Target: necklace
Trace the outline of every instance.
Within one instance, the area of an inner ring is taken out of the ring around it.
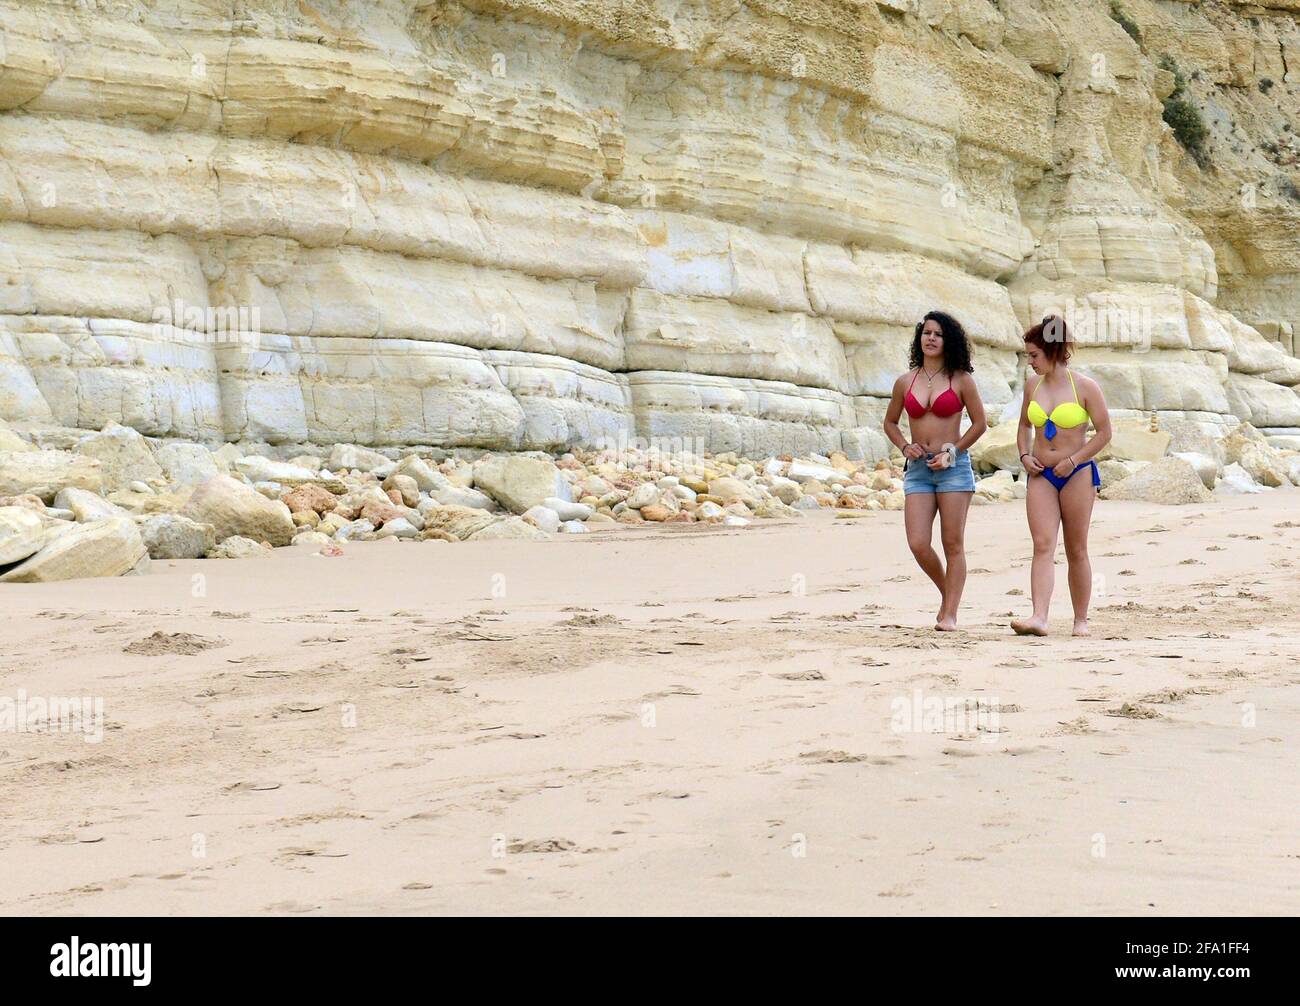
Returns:
[[[934,377],[943,372],[943,367],[931,374],[922,364],[921,370],[927,375],[927,386],[933,385],[932,384]]]

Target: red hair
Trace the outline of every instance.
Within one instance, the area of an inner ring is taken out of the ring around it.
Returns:
[[[1070,334],[1065,320],[1058,315],[1048,315],[1038,324],[1029,329],[1024,335],[1024,343],[1036,346],[1041,350],[1048,361],[1054,364],[1062,364],[1068,361],[1071,355]]]

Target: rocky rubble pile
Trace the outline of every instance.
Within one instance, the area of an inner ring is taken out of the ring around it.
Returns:
[[[139,572],[152,559],[264,557],[272,548],[292,546],[336,556],[348,541],[450,542],[544,538],[557,533],[584,533],[620,525],[701,524],[742,527],[757,519],[799,517],[803,511],[830,508],[844,517],[903,508],[902,457],[874,462],[853,461],[841,453],[749,459],[730,452],[700,456],[634,449],[572,451],[559,456],[422,448],[378,451],[344,443],[324,448],[226,444],[216,449],[181,441],[158,442],[115,423],[96,433],[60,427],[10,428],[0,423],[0,582],[30,582]],[[1130,431],[1116,437],[1117,449],[1100,461],[1105,498],[1176,502],[1202,501],[1220,493],[1263,491],[1263,487],[1300,484],[1300,451],[1274,446],[1246,423],[1221,440],[1221,458],[1188,453],[1164,457],[1169,438],[1144,439]],[[1024,473],[1004,459],[1008,430],[996,428],[972,453],[977,468],[993,473],[978,481],[974,502],[983,505],[1025,497]]]
[[[555,457],[541,453],[507,454],[429,448],[377,451],[346,443],[323,449],[226,444],[214,450],[188,441],[156,441],[114,422],[99,432],[44,426],[10,427],[0,423],[0,581],[14,582],[117,575],[143,570],[150,559],[263,557],[276,547],[295,546],[334,556],[349,541],[461,542],[510,538],[543,539],[554,533],[583,533],[619,525],[701,523],[741,528],[756,519],[798,517],[803,510],[831,507],[844,511],[901,509],[903,502],[901,461],[854,462],[841,453],[751,460],[732,453],[700,456],[640,450],[578,450]]]

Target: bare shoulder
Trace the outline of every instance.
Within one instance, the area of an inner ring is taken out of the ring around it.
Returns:
[[[1075,375],[1076,384],[1081,394],[1086,396],[1095,400],[1103,398],[1103,393],[1100,384],[1093,378],[1076,372]]]
[[[914,373],[914,369],[909,369],[897,378],[894,385],[894,390],[902,390],[909,382]]]
[[[967,391],[978,392],[978,385],[972,372],[960,371],[954,377],[952,383],[954,388],[960,391]]]

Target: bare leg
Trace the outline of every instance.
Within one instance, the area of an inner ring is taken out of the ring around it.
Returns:
[[[1040,475],[1029,479],[1026,496],[1026,511],[1033,544],[1033,557],[1031,571],[1031,593],[1033,612],[1031,618],[1013,620],[1011,624],[1014,631],[1019,634],[1047,635],[1048,617],[1055,576],[1054,559],[1060,525],[1060,505],[1057,492],[1050,482]]]
[[[973,493],[949,492],[936,495],[941,527],[941,537],[945,555],[946,567],[942,602],[935,628],[942,631],[953,631],[957,625],[957,614],[967,574],[967,567],[964,549],[964,533],[968,511]]]
[[[1064,541],[1068,564],[1068,579],[1074,614],[1073,636],[1088,636],[1088,613],[1092,587],[1092,574],[1088,545],[1091,514],[1098,493],[1092,483],[1090,470],[1080,470],[1067,484],[1059,495],[1059,502]]]
[[[945,587],[945,572],[942,564],[931,544],[934,518],[938,510],[935,494],[913,493],[905,497],[904,518],[908,544],[918,564],[943,595]]]

